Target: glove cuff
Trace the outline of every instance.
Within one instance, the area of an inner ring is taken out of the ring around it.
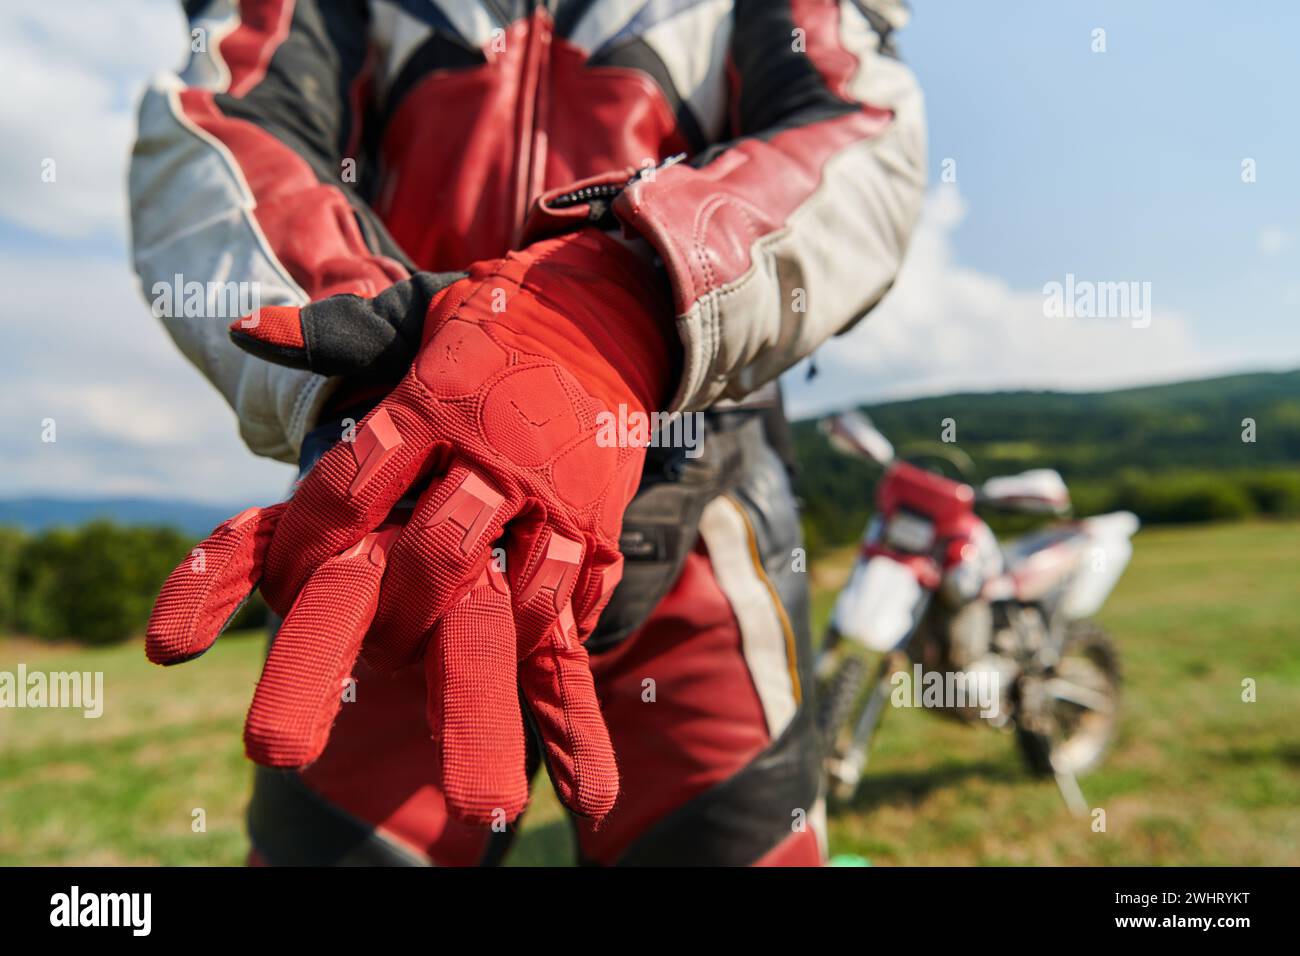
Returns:
[[[571,364],[585,364],[583,353],[614,370],[637,402],[650,411],[666,409],[681,371],[681,348],[671,307],[671,293],[664,275],[622,243],[596,229],[587,229],[532,245],[524,254],[546,268],[529,268],[521,284],[544,299],[554,302],[557,313],[569,322],[582,338],[562,343],[560,353],[570,357]],[[563,285],[580,286],[581,294],[565,293]]]

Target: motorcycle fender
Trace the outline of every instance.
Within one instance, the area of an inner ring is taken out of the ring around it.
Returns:
[[[1081,524],[1089,539],[1081,550],[1078,566],[1061,605],[1061,611],[1068,619],[1080,619],[1092,616],[1102,607],[1128,564],[1132,554],[1131,535],[1136,532],[1138,525],[1136,517],[1125,511],[1083,520]]]
[[[905,565],[888,557],[875,555],[856,563],[848,582],[839,595],[832,613],[832,624],[840,634],[861,644],[871,650],[885,652],[897,647],[911,632],[922,609],[926,594],[912,570]]]

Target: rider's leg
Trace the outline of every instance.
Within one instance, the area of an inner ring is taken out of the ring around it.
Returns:
[[[613,813],[599,828],[578,821],[580,853],[589,863],[614,864],[815,865],[823,860],[825,835],[817,744],[810,703],[807,577],[793,550],[799,545],[797,522],[785,479],[773,457],[749,468],[739,489],[708,504],[700,524],[700,541],[675,585],[639,632],[618,647],[593,659],[597,688],[620,762],[624,790]]]

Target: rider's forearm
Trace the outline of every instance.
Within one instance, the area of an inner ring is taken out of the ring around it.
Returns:
[[[307,0],[291,5],[246,0],[221,21],[200,15],[190,24],[206,41],[182,73],[157,76],[142,100],[130,174],[134,263],[147,298],[183,302],[192,282],[221,289],[220,300],[248,305],[298,305],[343,291],[372,296],[409,274],[404,257],[343,176],[342,161],[359,118],[339,91],[349,89],[362,73],[366,59],[364,7]],[[236,411],[245,442],[259,454],[292,462],[328,391],[326,379],[310,373],[276,367],[238,351],[226,335],[231,316],[209,297],[202,308],[154,309],[185,355],[209,378]]]
[[[874,13],[869,20],[855,4],[809,3],[738,5],[731,53],[740,85],[737,138],[631,184],[614,203],[618,218],[657,248],[672,284],[678,329],[684,347],[684,371],[672,408],[701,408],[720,397],[740,398],[792,365],[832,335],[844,331],[875,306],[894,281],[920,207],[925,175],[925,136],[923,100],[912,73],[892,55],[889,18]],[[897,4],[878,3],[892,14],[899,23]]]

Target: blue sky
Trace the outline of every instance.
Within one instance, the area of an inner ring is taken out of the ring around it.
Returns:
[[[920,2],[899,43],[927,93],[932,190],[899,284],[873,316],[820,351],[812,383],[799,367],[786,377],[793,408],[804,413],[879,397],[1016,386],[1103,387],[1243,369],[1300,367],[1300,193],[1294,181],[1300,134],[1291,97],[1299,87],[1300,10],[1287,3]],[[7,342],[0,356],[0,437],[8,451],[0,493],[155,494],[234,502],[279,497],[290,478],[286,466],[254,459],[239,443],[231,413],[177,352],[141,302],[128,267],[124,183],[135,99],[149,74],[178,64],[186,40],[174,0],[65,0],[0,11],[0,59],[7,72],[0,99],[0,275]],[[1043,317],[1043,286],[1070,273],[1084,280],[1150,282],[1154,317],[1149,329],[1114,320],[1054,321]],[[51,156],[59,163],[56,184],[41,183],[40,163]],[[41,421],[57,421],[57,443],[40,442]],[[945,159],[956,160],[956,183],[939,182]],[[1242,183],[1241,162],[1256,163],[1257,182]],[[1091,50],[1097,28],[1105,29],[1105,53]]]
[[[920,4],[903,49],[928,93],[933,173],[941,157],[958,157],[960,184],[973,210],[953,239],[963,263],[1002,276],[1015,285],[1032,285],[1070,265],[1077,274],[1150,279],[1161,303],[1186,312],[1206,343],[1229,350],[1253,344],[1252,354],[1269,355],[1273,344],[1289,346],[1288,358],[1300,359],[1296,320],[1300,315],[1300,193],[1296,180],[1300,141],[1294,97],[1300,81],[1295,42],[1300,33],[1300,6],[1282,2],[1248,4],[1093,2],[945,3]],[[1239,179],[1244,156],[1257,159],[1258,180],[1249,186]],[[1106,29],[1107,53],[1090,52],[1091,29]],[[1261,254],[1261,236],[1280,229],[1281,248]]]

